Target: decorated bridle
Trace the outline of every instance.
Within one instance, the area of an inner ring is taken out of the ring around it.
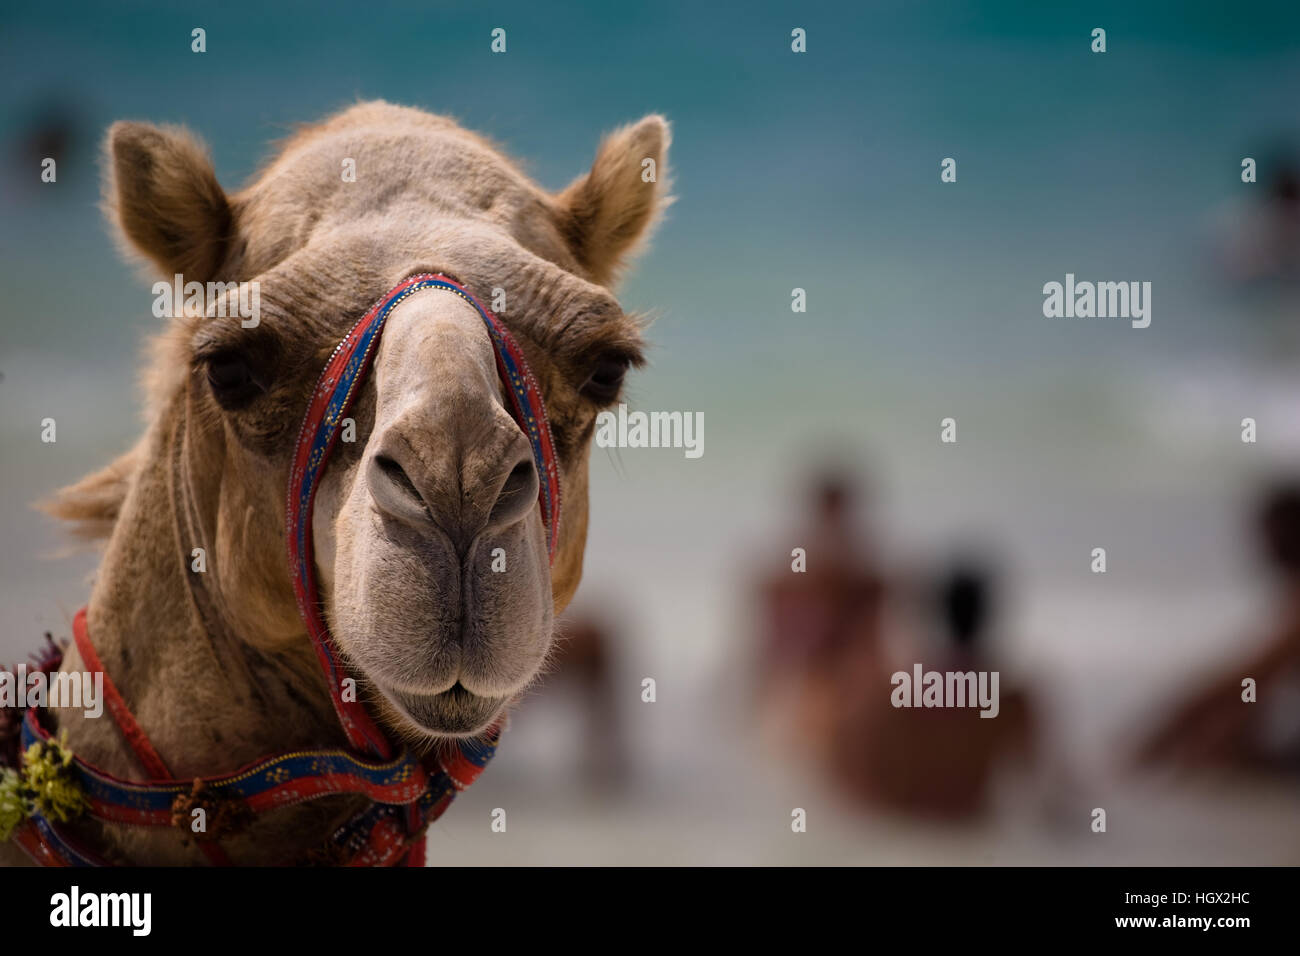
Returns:
[[[274,754],[227,774],[180,781],[171,774],[105,671],[103,691],[108,708],[150,778],[145,781],[123,780],[72,754],[44,725],[37,708],[28,708],[22,719],[20,767],[5,777],[22,801],[22,819],[9,827],[13,838],[37,863],[60,866],[103,866],[109,862],[79,845],[60,825],[84,815],[113,824],[178,827],[218,866],[230,863],[219,840],[245,827],[256,814],[334,794],[363,794],[371,802],[333,833],[325,845],[297,861],[362,866],[423,865],[424,832],[458,793],[475,780],[496,750],[501,728],[496,724],[481,738],[453,740],[443,753],[421,758],[395,746],[355,694],[345,693],[346,673],[324,620],[316,579],[311,525],[315,494],[347,414],[370,367],[388,317],[408,297],[430,289],[458,295],[476,310],[486,325],[512,415],[530,441],[540,481],[539,500],[552,565],[556,554],[560,514],[559,472],[541,392],[520,347],[503,323],[457,281],[443,274],[422,273],[408,277],[380,298],[350,330],[332,354],[313,389],[297,440],[289,478],[286,509],[286,542],[297,605],[327,680],[336,713],[352,749],[323,749]],[[84,608],[74,618],[73,637],[87,670],[104,672],[87,631]],[[209,823],[206,833],[192,833],[191,820],[199,808]],[[62,654],[56,651],[40,663],[47,672],[57,672]]]

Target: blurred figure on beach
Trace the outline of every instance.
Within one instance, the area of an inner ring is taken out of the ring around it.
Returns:
[[[831,773],[841,791],[865,805],[934,820],[958,821],[975,817],[987,808],[991,779],[1003,763],[1034,764],[1038,720],[1028,692],[1016,685],[988,638],[996,599],[992,576],[980,563],[963,561],[955,563],[939,581],[932,600],[944,638],[938,649],[914,642],[898,668],[910,676],[916,663],[926,672],[980,674],[998,672],[995,705],[986,711],[997,716],[981,716],[980,706],[895,707],[893,675],[875,661],[859,660],[850,655],[841,668],[840,707],[835,729]]]
[[[22,105],[11,118],[6,155],[0,156],[0,161],[6,174],[0,182],[0,204],[7,206],[39,199],[48,201],[60,198],[60,190],[48,188],[59,181],[58,173],[69,176],[72,162],[99,132],[90,129],[76,99],[65,91],[44,93]]]
[[[1190,691],[1140,744],[1135,759],[1142,768],[1162,763],[1187,768],[1228,768],[1300,775],[1300,480],[1278,484],[1263,497],[1256,518],[1256,531],[1262,551],[1275,579],[1276,602],[1268,632],[1258,649],[1219,669]]]
[[[992,575],[980,562],[958,561],[925,595],[925,610],[940,623],[938,647],[907,634],[898,654],[890,654],[885,627],[886,597],[900,585],[879,566],[872,540],[856,523],[854,484],[841,473],[825,471],[810,484],[806,530],[797,540],[806,556],[806,567],[792,554],[792,566],[765,577],[762,588],[763,629],[756,684],[762,718],[783,753],[800,752],[832,786],[854,804],[937,819],[964,819],[985,809],[991,776],[1003,761],[1033,762],[1037,718],[1028,694],[1013,683],[988,639],[995,597]],[[999,672],[997,717],[980,717],[979,707],[897,708],[892,705],[892,673],[901,668],[910,674],[915,661],[927,671]]]
[[[782,744],[793,744],[815,761],[824,761],[834,725],[840,684],[839,670],[850,647],[861,660],[877,656],[885,585],[877,568],[869,536],[856,524],[857,487],[844,472],[825,470],[810,483],[805,527],[795,538],[789,564],[762,580],[758,602],[763,617],[755,683],[761,715]]]
[[[1221,258],[1229,279],[1235,283],[1250,284],[1272,281],[1285,284],[1300,284],[1300,160],[1294,154],[1279,151],[1276,155],[1263,161],[1258,168],[1259,186],[1251,186],[1251,201],[1233,207],[1221,226]]]
[[[615,695],[614,634],[601,616],[588,612],[566,619],[549,661],[548,671],[540,694],[571,693],[577,697],[584,713],[585,731],[578,771],[591,788],[612,792],[625,785],[628,771],[627,746]]]
[[[1276,148],[1261,156],[1256,171],[1258,183],[1243,184],[1241,193],[1218,209],[1212,220],[1213,264],[1229,297],[1229,308],[1250,320],[1241,340],[1255,358],[1279,369],[1284,382],[1290,383],[1289,371],[1300,355],[1300,289],[1300,156],[1289,146]]]

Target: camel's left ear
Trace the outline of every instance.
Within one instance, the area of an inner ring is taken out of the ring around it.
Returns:
[[[667,152],[672,136],[668,122],[661,116],[650,115],[636,123],[617,130],[604,139],[589,173],[577,179],[557,197],[562,228],[577,258],[599,284],[610,285],[636,246],[645,239],[671,200],[668,190]]]
[[[203,282],[213,279],[227,249],[233,227],[230,203],[218,182],[205,147],[184,129],[131,122],[117,122],[110,128],[106,142],[107,172],[104,185],[104,206],[109,218],[115,221],[132,251],[149,260],[164,274],[182,273],[186,279]]]

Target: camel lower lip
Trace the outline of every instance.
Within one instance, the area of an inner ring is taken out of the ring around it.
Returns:
[[[498,714],[505,701],[501,698],[484,697],[473,693],[457,683],[450,689],[441,693],[421,694],[382,687],[383,692],[402,714],[426,732],[437,734],[462,736],[476,734],[486,729]]]

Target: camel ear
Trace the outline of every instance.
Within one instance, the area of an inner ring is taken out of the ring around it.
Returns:
[[[646,237],[671,200],[668,192],[667,152],[671,137],[669,124],[662,116],[650,115],[605,137],[589,173],[576,180],[557,197],[563,230],[577,258],[599,284],[609,285],[638,244]]]
[[[188,282],[212,280],[225,254],[232,230],[232,214],[229,201],[218,182],[205,147],[184,129],[118,121],[109,129],[106,146],[107,172],[104,187],[104,206],[109,219],[115,221],[131,249],[156,264],[167,276],[180,272]]]

